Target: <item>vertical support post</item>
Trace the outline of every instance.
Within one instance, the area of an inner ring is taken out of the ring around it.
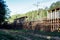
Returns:
[[[59,9],[59,20],[60,18],[60,7]],[[60,19],[59,21],[59,28],[60,26]]]
[[[60,7],[59,9],[59,13],[58,11],[59,15],[59,19],[58,24],[58,29],[60,29],[59,26],[60,28]],[[57,31],[60,32],[60,30]]]
[[[57,22],[56,17],[57,19],[56,14],[56,8],[55,11],[55,19],[54,23],[55,21],[54,26],[55,30],[57,30],[56,24],[57,26]]]
[[[50,15],[51,17],[50,16],[51,25],[51,31],[53,31],[52,20],[52,10]]]

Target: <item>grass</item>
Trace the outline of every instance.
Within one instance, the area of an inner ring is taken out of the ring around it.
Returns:
[[[15,38],[11,35],[3,31],[0,31],[0,40],[15,40]]]
[[[18,31],[19,33],[19,30],[14,30],[16,31],[12,30],[8,30],[10,31],[6,30],[7,31],[4,30],[5,31],[0,30],[0,40],[25,40],[25,39],[17,34]]]
[[[49,32],[39,31],[35,33],[37,33],[43,35],[55,36],[59,36],[60,38],[60,32]]]
[[[33,40],[48,40],[48,39],[37,37],[33,35],[27,34],[30,33],[34,33],[44,35],[57,36],[59,36],[60,38],[60,32],[47,32],[39,31],[35,32],[31,30],[25,31],[27,30],[0,30],[0,40],[28,40],[23,37],[25,37],[29,38]],[[52,38],[51,40],[53,40]]]

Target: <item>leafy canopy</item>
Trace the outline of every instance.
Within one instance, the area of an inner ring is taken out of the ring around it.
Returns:
[[[5,20],[9,15],[9,10],[6,5],[4,0],[0,0],[0,22],[1,24],[4,20],[5,22]]]

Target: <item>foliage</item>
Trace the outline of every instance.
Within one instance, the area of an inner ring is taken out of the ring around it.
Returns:
[[[0,0],[0,23],[2,23],[9,15],[9,10],[6,5],[4,0]]]
[[[27,16],[29,18],[25,19],[28,21],[32,21],[41,19],[47,16],[47,11],[48,9],[51,10],[57,7],[60,7],[60,1],[58,1],[56,2],[51,4],[50,8],[46,7],[45,9],[41,9],[30,11],[24,14],[20,14],[14,15],[11,16],[10,21],[15,21],[13,20],[17,18],[16,17],[18,18],[23,16]]]
[[[11,21],[11,23],[15,20],[13,19],[19,18],[23,16],[23,14],[15,14],[17,15],[13,15],[8,19],[10,23]]]
[[[29,17],[25,20],[30,21],[32,21],[37,19],[38,20],[39,19],[47,16],[47,11],[44,9],[39,9],[38,11],[36,10],[30,11],[24,14],[20,14],[12,15],[10,19],[8,20],[11,21],[12,21],[13,23],[14,19],[19,18],[25,16]],[[37,14],[37,12],[38,12],[38,13]]]
[[[44,9],[39,9],[37,12],[37,10],[26,13],[27,17],[28,16],[27,20],[32,21],[37,20],[35,19],[39,20],[39,19],[47,16],[47,11]]]
[[[50,7],[51,10],[57,7],[60,7],[60,1],[55,2],[57,3],[52,3]]]

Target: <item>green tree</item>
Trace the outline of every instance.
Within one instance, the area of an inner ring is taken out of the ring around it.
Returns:
[[[0,25],[4,20],[5,22],[5,19],[9,17],[9,9],[7,7],[7,5],[6,5],[4,0],[0,0]]]
[[[60,7],[60,1],[55,2],[57,3],[52,3],[50,7],[50,9],[53,9],[57,7]]]

